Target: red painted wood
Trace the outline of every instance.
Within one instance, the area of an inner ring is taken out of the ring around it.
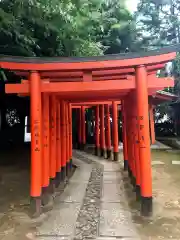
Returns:
[[[123,67],[129,67],[141,65],[156,64],[173,60],[176,56],[176,52],[171,52],[173,53],[168,53],[160,55],[154,56],[148,56],[144,57],[127,59],[115,60],[102,60],[98,61],[78,62],[51,62],[46,63],[46,62],[40,63],[36,63],[14,62],[0,62],[0,67],[5,69],[16,70],[21,70],[42,71],[55,71],[62,70],[62,69],[66,71],[77,70],[81,71],[84,70],[106,69],[118,68]]]
[[[44,72],[40,72],[41,78],[60,78],[58,79],[63,78],[78,78],[83,77],[83,71],[43,71]],[[100,77],[109,76],[131,74],[135,73],[135,69],[131,67],[127,67],[129,68],[124,68],[105,70],[96,70],[92,71],[92,76],[95,77]],[[152,71],[156,71],[165,67],[165,63],[161,63],[159,64],[151,65],[147,66],[147,70],[151,75]],[[29,72],[27,71],[15,71],[14,73],[19,76],[28,78]]]

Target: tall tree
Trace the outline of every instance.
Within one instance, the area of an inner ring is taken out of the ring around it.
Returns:
[[[68,0],[60,1],[55,0],[51,1],[45,0],[29,0],[25,1],[19,0],[2,0],[0,3],[0,19],[1,35],[0,33],[1,40],[0,47],[1,53],[14,55],[39,56],[61,56],[86,55],[97,55],[102,54],[101,44],[93,41],[92,36],[93,28],[86,28],[86,19],[79,18],[80,12],[77,7],[77,2]],[[82,34],[82,29],[83,27],[84,34]],[[84,1],[83,5],[85,5]]]
[[[109,1],[104,0],[102,4],[101,11],[102,11],[101,16],[101,33],[99,34],[99,38],[102,43],[106,48],[105,54],[114,53],[118,53],[126,51],[134,51],[133,47],[135,42],[136,36],[136,32],[135,23],[132,16],[128,10],[126,9],[125,4],[123,1],[116,0],[112,1],[113,0]]]
[[[141,33],[139,36],[142,40],[143,45],[148,48],[154,48],[158,46],[162,46],[166,45],[180,42],[180,33],[179,29],[180,19],[180,0],[141,0],[138,5],[138,10],[136,13],[136,19],[138,28]]]
[[[1,53],[14,55],[35,56],[78,56],[97,55],[105,53],[117,53],[130,47],[133,36],[133,24],[132,17],[129,12],[125,9],[125,5],[119,0],[114,1],[110,0],[53,0],[29,0],[25,1],[21,0],[0,0],[0,23],[1,31],[0,35],[1,39],[0,48]]]
[[[138,37],[141,42],[142,47],[144,50],[148,50],[167,45],[180,43],[180,31],[179,27],[180,23],[180,0],[140,0],[136,14],[135,14],[138,32],[139,32]],[[173,62],[171,71],[175,77],[175,88],[167,88],[166,91],[172,91],[180,95],[180,67],[179,69],[180,57],[178,53],[176,60]],[[156,113],[158,113],[160,117],[168,115],[168,122],[172,122],[172,119],[174,115],[174,111],[172,111],[172,107],[168,104],[164,104],[156,109]],[[161,76],[165,73],[161,72]]]

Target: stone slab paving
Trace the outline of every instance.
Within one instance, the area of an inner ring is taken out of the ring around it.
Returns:
[[[97,237],[96,240],[119,240],[117,239],[122,240],[139,240],[141,239],[137,238],[132,237],[134,238],[128,237],[129,238],[116,237],[118,236],[112,237],[109,236],[105,237]],[[87,239],[85,240],[89,240],[91,239]]]
[[[93,167],[79,160],[73,159],[77,166],[79,165],[81,167],[77,167],[76,171],[72,177],[64,192],[60,196],[55,199],[55,204],[53,209],[50,213],[50,217],[39,227],[37,229],[36,235],[36,239],[40,240],[44,239],[51,240],[57,239],[58,240],[64,239],[65,240],[73,239],[75,232],[76,227],[76,223],[81,207],[86,191],[87,186],[90,176]]]
[[[50,214],[49,219],[37,229],[36,235],[36,239],[41,240],[89,240],[87,239],[96,240],[113,240],[117,239],[126,240],[133,240],[140,239],[132,222],[131,214],[126,203],[126,197],[123,190],[124,187],[123,180],[120,170],[120,163],[104,160],[80,151],[74,151],[74,161],[76,164],[77,168],[75,173],[71,179],[65,190],[61,195],[56,197],[54,207]]]
[[[124,210],[120,203],[102,203],[101,206],[101,211],[100,228],[99,235],[102,236],[107,236],[111,237],[115,236],[123,238],[124,237],[132,237],[130,238],[137,236],[135,229],[131,221],[131,214],[128,210]]]
[[[161,161],[157,161],[155,160],[150,163],[153,165],[164,165],[165,163]]]
[[[55,237],[72,236],[74,233],[75,226],[78,215],[81,205],[80,203],[62,203],[62,202],[51,211],[51,215],[47,221],[40,227],[39,227],[37,232],[36,235],[42,237]]]
[[[180,161],[172,161],[172,164],[175,165],[180,165]]]
[[[151,145],[151,149],[156,150],[161,150],[159,149],[168,150],[173,149],[171,147],[164,144],[156,140],[155,144],[153,144]],[[123,144],[124,143],[120,142],[118,148],[119,150],[123,150]],[[92,144],[87,146],[89,146],[89,147],[93,148],[95,146]],[[180,147],[180,141],[176,141],[177,145],[178,143]],[[113,150],[113,147],[110,148]]]
[[[101,199],[102,202],[115,202],[113,203],[121,202],[123,197],[124,200],[124,193],[120,185],[121,184],[113,183],[107,183],[103,182],[102,196]]]
[[[56,197],[55,201],[57,202],[55,203],[64,202],[66,203],[71,202],[69,203],[74,202],[81,203],[83,198],[84,198],[85,193],[87,186],[87,182],[71,182],[67,187],[60,197]]]
[[[104,171],[103,175],[103,179],[104,183],[122,183],[122,179],[123,180],[121,173],[120,175],[120,172],[106,171]]]
[[[102,164],[104,169],[103,176],[104,174],[104,172],[111,172],[113,176],[114,173],[118,173],[119,172],[120,174],[120,166],[121,162],[119,161],[120,162],[115,162],[108,160],[103,159],[105,158],[99,158],[96,156],[94,156],[90,154],[83,152],[75,151],[78,152],[81,156],[85,156],[83,157],[90,159],[95,162]]]
[[[90,159],[102,164],[104,168],[103,177],[102,187],[101,204],[100,214],[99,227],[99,233],[95,240],[109,240],[122,239],[126,240],[128,239],[135,240],[140,239],[136,230],[135,226],[132,221],[131,214],[127,204],[126,197],[123,190],[124,187],[120,170],[120,162],[115,162],[104,160],[89,154],[82,152],[79,153]],[[85,238],[88,240],[89,238]]]
[[[117,172],[120,172],[120,168],[118,167],[123,167],[123,158],[121,162],[120,160],[117,165],[117,163],[113,164],[112,163],[111,161],[106,161],[106,164],[104,166],[104,171],[107,172],[111,172],[113,176],[115,171],[117,175]],[[86,153],[83,153],[83,155],[95,161],[101,161],[101,164],[103,164],[101,160],[103,159],[99,158],[95,157],[97,156],[90,155]],[[165,163],[161,161],[155,160],[150,163],[153,165],[164,165]],[[161,145],[156,148],[155,146],[154,148],[152,147],[152,149],[168,149],[168,147],[166,147],[166,145],[159,143]],[[177,164],[177,165],[179,164],[175,162],[179,162],[178,161],[172,161],[176,163],[171,163],[173,164]],[[153,146],[155,145],[151,145]],[[161,146],[162,144],[162,148]],[[170,147],[169,149],[171,149]],[[120,156],[121,158],[121,155]]]
[[[156,141],[155,144],[151,145],[151,149],[155,149],[154,150],[156,149],[159,150],[157,149],[162,150],[160,149],[164,150],[167,150],[172,149],[172,148],[158,141]]]

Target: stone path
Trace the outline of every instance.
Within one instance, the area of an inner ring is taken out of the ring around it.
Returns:
[[[180,161],[174,161],[176,160],[172,161],[172,164],[175,165],[180,165]]]
[[[151,147],[152,150],[171,150],[172,148],[158,141],[156,141],[155,144],[152,144]],[[122,151],[123,147],[123,144],[121,143],[119,147],[119,149],[121,149]]]
[[[171,150],[172,148],[171,147],[164,144],[158,141],[156,141],[155,144],[152,144],[151,147],[152,150]],[[119,142],[119,147],[118,145],[119,151],[123,150],[123,143],[121,142]],[[88,145],[89,147],[94,148],[94,144],[90,144],[92,145]],[[113,149],[113,147],[110,148]]]
[[[74,151],[74,163],[78,166],[76,171],[62,195],[56,198],[54,208],[50,213],[49,219],[37,229],[36,235],[36,239],[41,240],[79,240],[83,239],[92,240],[94,239],[99,240],[113,240],[117,239],[126,240],[134,240],[141,239],[138,235],[135,226],[132,221],[131,215],[123,189],[124,187],[119,163],[112,162],[105,160],[99,159],[92,155],[78,151]]]

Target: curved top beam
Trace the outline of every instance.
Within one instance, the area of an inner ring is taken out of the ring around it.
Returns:
[[[68,78],[74,79],[77,78],[82,78],[84,73],[82,72],[84,71],[65,71],[67,72],[61,71],[43,71],[45,72],[40,72],[41,78],[63,78],[63,79],[67,78],[68,81]],[[91,71],[92,77],[96,77],[115,76],[123,74],[133,74],[135,71],[135,69],[131,67],[132,68],[124,68],[105,70],[101,70]],[[164,68],[165,64],[166,63],[162,63],[160,64],[152,65],[148,65],[147,68],[148,73],[150,73],[158,70]],[[27,71],[15,71],[14,73],[19,76],[28,78],[29,76],[29,72]]]
[[[144,65],[161,63],[170,61],[174,59],[176,55],[176,51],[179,51],[180,45],[174,45],[169,47],[168,47],[146,52],[136,53],[127,53],[121,54],[100,56],[94,57],[83,57],[65,58],[61,57],[47,58],[22,57],[4,56],[0,55],[0,67],[2,68],[14,70],[39,71],[66,70],[64,71],[74,70],[78,71],[85,70],[108,69],[124,67],[130,67],[140,65]]]

